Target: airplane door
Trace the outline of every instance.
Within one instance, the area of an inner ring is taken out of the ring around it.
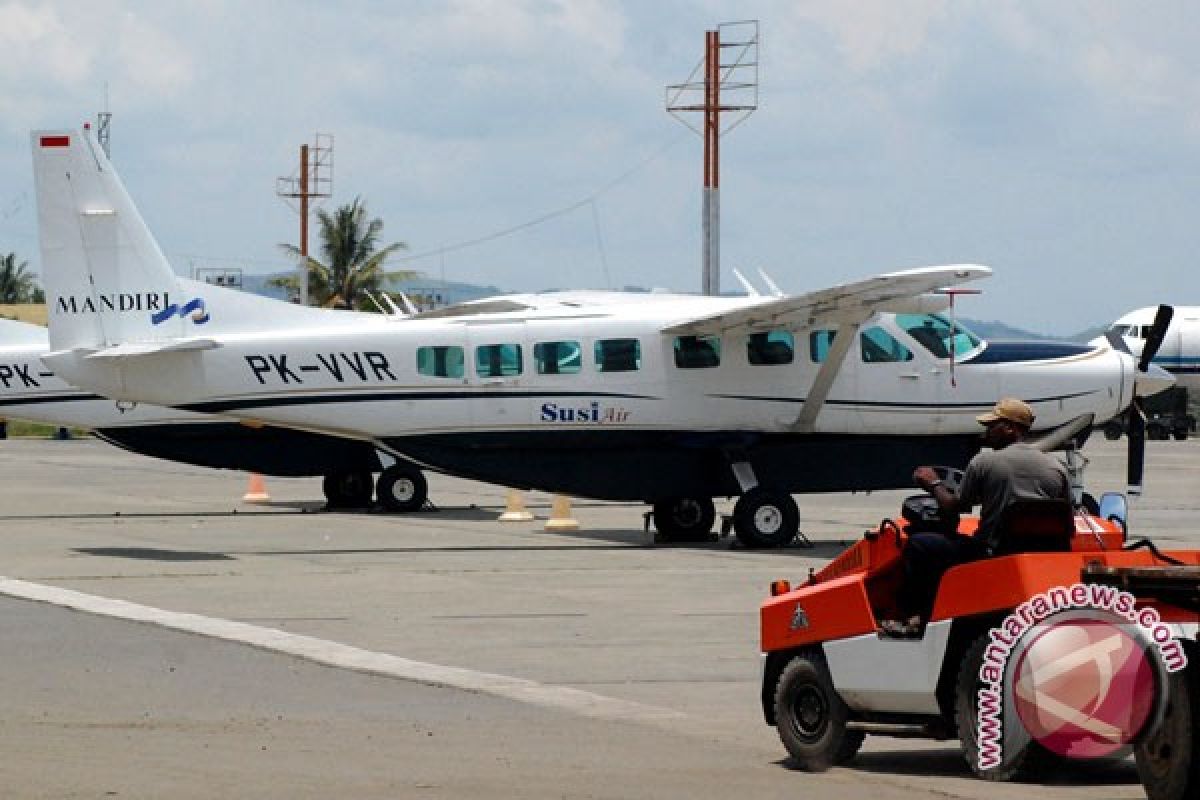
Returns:
[[[860,331],[857,345],[847,357],[858,359],[859,392],[872,401],[862,407],[862,424],[865,431],[876,433],[900,433],[933,432],[944,422],[942,403],[949,386],[948,369],[923,351],[915,349],[896,332],[878,323],[865,325]]]
[[[472,393],[470,402],[472,420],[475,427],[485,429],[503,429],[528,425],[530,401],[524,386],[526,373],[531,369],[530,358],[524,339],[524,325],[518,321],[511,324],[494,324],[469,328],[468,375]]]

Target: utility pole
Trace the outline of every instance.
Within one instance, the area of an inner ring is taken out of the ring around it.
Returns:
[[[758,107],[758,21],[752,20],[719,24],[717,28],[706,32],[705,55],[685,83],[666,86],[666,110],[703,137],[703,173],[702,218],[703,246],[702,292],[706,295],[719,295],[720,259],[719,138],[741,122]],[[703,123],[699,130],[679,114],[683,112],[703,112]],[[721,112],[732,112],[736,115],[723,131],[721,125]],[[697,75],[702,69],[704,77],[697,81]],[[729,56],[723,58],[723,50],[729,51]],[[723,89],[727,102],[722,101]]]
[[[331,196],[333,176],[333,135],[315,133],[312,148],[307,144],[301,144],[298,175],[277,178],[277,196],[290,200],[299,200],[300,234],[299,248],[302,258],[299,277],[299,303],[307,306],[309,301],[307,261],[308,255],[308,226],[310,210],[310,200],[321,200]]]

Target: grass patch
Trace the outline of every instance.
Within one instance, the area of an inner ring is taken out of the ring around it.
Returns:
[[[59,426],[18,420],[8,420],[6,424],[8,437],[16,438],[20,437],[35,438],[54,438],[58,436]],[[88,430],[69,426],[68,430],[72,438],[76,438],[90,435]]]

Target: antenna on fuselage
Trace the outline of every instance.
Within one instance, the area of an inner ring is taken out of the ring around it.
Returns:
[[[760,297],[761,293],[748,281],[740,271],[735,268],[732,271],[734,275],[746,291],[749,297]]]
[[[759,275],[763,280],[774,297],[783,297],[785,294],[762,268],[758,268]]]

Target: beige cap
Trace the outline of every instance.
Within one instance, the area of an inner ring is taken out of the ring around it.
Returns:
[[[1035,416],[1030,406],[1017,398],[1006,397],[999,400],[991,411],[977,417],[978,422],[985,425],[1001,419],[1009,421],[1028,429],[1032,427]]]

